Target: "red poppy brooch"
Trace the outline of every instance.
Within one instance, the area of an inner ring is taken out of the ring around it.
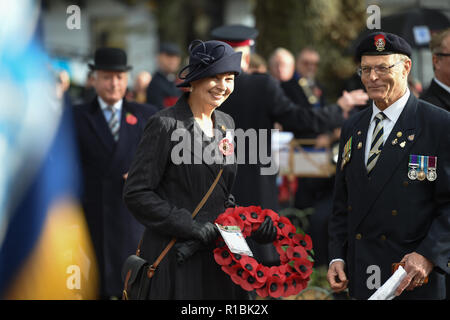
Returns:
[[[218,147],[220,151],[224,156],[228,156],[233,154],[234,150],[234,146],[232,142],[233,140],[231,133],[232,132],[227,132],[225,138],[224,138],[219,142]]]
[[[286,217],[280,216],[274,211],[256,206],[229,208],[216,219],[215,223],[225,226],[238,226],[241,230],[244,237],[252,236],[252,231],[256,231],[264,220],[266,216],[270,216],[277,230],[277,236],[273,244],[280,256],[280,265],[269,267],[260,264],[251,256],[232,253],[227,246],[222,238],[217,239],[217,246],[214,250],[215,261],[220,265],[222,270],[230,276],[232,281],[247,291],[255,290],[258,295],[262,297],[270,296],[275,298],[296,295],[301,291],[306,288],[313,270],[313,262],[311,257],[312,243],[310,236],[296,232],[296,228]]]
[[[132,114],[128,112],[126,114],[126,122],[131,125],[135,125],[137,122],[137,118]]]

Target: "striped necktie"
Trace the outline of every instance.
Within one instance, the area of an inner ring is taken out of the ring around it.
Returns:
[[[375,127],[373,132],[371,146],[367,163],[367,167],[368,175],[372,171],[378,159],[382,149],[384,140],[383,137],[383,129],[382,120],[386,119],[385,113],[381,112],[375,116]]]
[[[107,105],[109,106],[107,108],[110,112],[111,110],[111,116],[108,123],[110,129],[113,136],[115,142],[117,142],[119,137],[119,133],[120,121],[119,121],[117,109],[112,106]]]

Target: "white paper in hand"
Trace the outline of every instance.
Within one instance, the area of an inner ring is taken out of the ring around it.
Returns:
[[[399,267],[389,279],[367,300],[392,300],[395,296],[395,292],[401,282],[407,274],[403,267],[399,265]]]
[[[239,227],[237,226],[222,226],[216,223],[217,226],[226,244],[232,253],[239,254],[244,254],[250,256],[254,256],[248,245]]]

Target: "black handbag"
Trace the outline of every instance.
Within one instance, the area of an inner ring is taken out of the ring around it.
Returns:
[[[122,300],[143,300],[147,299],[150,290],[151,278],[153,277],[156,270],[162,260],[175,243],[177,238],[173,238],[157,258],[154,263],[150,265],[146,260],[140,257],[140,249],[143,238],[141,238],[137,249],[136,254],[129,256],[126,260],[122,268],[122,279],[124,282],[124,287],[122,295]],[[223,171],[223,168],[221,168],[216,178],[203,198],[197,206],[192,214],[192,218],[194,218],[207,200],[218,182]]]
[[[123,266],[122,273],[122,278],[126,285],[126,289],[123,290],[123,300],[144,300],[148,297],[145,295],[147,295],[150,285],[151,278],[147,275],[149,268],[148,262],[137,255],[130,255],[126,260]]]

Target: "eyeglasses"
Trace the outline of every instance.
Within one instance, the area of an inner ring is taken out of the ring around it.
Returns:
[[[450,56],[450,53],[436,53],[434,54],[438,56],[442,56],[446,57]]]
[[[360,76],[368,76],[371,74],[371,70],[373,69],[377,75],[384,75],[388,74],[390,69],[402,62],[404,62],[404,60],[401,60],[390,66],[385,66],[381,65],[372,67],[366,66],[357,68],[357,74]]]

